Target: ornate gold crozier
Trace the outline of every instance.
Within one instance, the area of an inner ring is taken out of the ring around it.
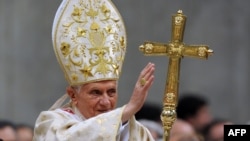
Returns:
[[[181,58],[185,56],[199,58],[203,59],[207,59],[213,52],[207,45],[187,45],[183,43],[183,38],[185,26],[186,18],[183,14],[180,9],[176,14],[172,16],[172,33],[171,40],[168,44],[151,42],[146,42],[138,48],[145,54],[149,56],[157,55],[168,56],[169,58],[169,63],[165,91],[163,101],[163,110],[161,115],[161,119],[163,124],[164,134],[164,141],[168,140],[170,134],[170,130],[173,124],[176,119],[176,109],[178,101],[178,94],[179,80],[180,66]]]

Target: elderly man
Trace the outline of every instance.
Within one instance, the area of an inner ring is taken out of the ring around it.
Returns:
[[[147,96],[148,91],[152,84],[154,79],[154,64],[150,63],[143,69],[139,76],[130,100],[125,106],[115,109],[118,95],[117,90],[118,80],[125,54],[126,44],[126,36],[124,24],[120,15],[110,0],[63,0],[55,16],[52,34],[53,42],[55,53],[69,83],[69,85],[66,90],[67,94],[62,97],[52,106],[50,110],[41,112],[36,122],[34,132],[34,140],[39,141],[123,141],[152,141],[153,139],[148,130],[142,125],[135,120],[134,115],[143,105]],[[62,104],[68,96],[71,101],[62,107]]]

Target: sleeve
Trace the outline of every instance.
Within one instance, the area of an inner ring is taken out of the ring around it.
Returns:
[[[120,131],[120,141],[155,141],[155,140],[152,136],[149,130],[140,123],[141,122],[136,121],[135,117],[133,116],[127,123],[121,126]]]
[[[80,121],[72,118],[69,116],[64,114],[57,111],[45,111],[40,114],[36,122],[34,132],[34,136],[33,141],[84,141],[95,141],[99,140],[106,141],[115,141],[118,134],[119,134],[119,130],[121,125],[121,120],[122,112],[124,108],[119,108],[117,109],[107,113],[102,114],[84,121]]]
[[[121,137],[120,135],[120,141],[128,141],[129,139],[129,124],[127,121],[127,123],[121,126],[120,129],[120,133]]]
[[[155,141],[148,129],[142,125],[142,124],[137,121],[136,120],[134,116],[129,120],[129,139],[137,141],[137,140],[140,141]]]

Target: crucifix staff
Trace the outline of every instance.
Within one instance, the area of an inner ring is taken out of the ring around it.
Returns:
[[[145,42],[144,44],[139,47],[139,50],[145,54],[143,55],[151,56],[155,55],[162,56],[169,56],[169,64],[168,68],[166,84],[163,101],[163,110],[161,114],[161,119],[163,124],[164,134],[164,141],[168,141],[171,129],[173,124],[177,117],[176,113],[176,109],[178,102],[179,75],[180,73],[180,64],[181,60],[184,56],[206,59],[214,52],[206,45],[187,45],[183,43],[183,38],[186,20],[186,16],[179,10],[176,15],[172,15],[172,31],[171,42],[167,43]]]

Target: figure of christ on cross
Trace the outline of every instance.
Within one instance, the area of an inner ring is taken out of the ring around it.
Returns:
[[[165,91],[163,101],[163,110],[161,115],[161,119],[163,124],[164,134],[164,141],[167,141],[169,137],[171,127],[176,119],[176,110],[178,99],[179,76],[180,70],[180,64],[182,57],[186,56],[204,59],[206,59],[214,52],[206,45],[187,45],[183,43],[183,38],[185,27],[186,20],[186,16],[179,10],[176,15],[172,15],[172,33],[171,40],[168,44],[152,42],[146,42],[142,45],[139,48],[141,52],[148,56],[158,55],[159,56],[169,56],[169,63]]]

